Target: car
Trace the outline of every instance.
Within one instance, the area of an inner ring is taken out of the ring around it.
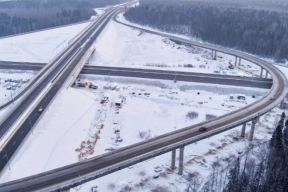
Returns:
[[[155,174],[154,176],[153,174],[153,179],[155,179],[159,178],[159,174]]]
[[[94,85],[89,85],[89,88],[93,89],[97,89],[99,87]]]
[[[154,169],[155,172],[161,172],[163,170],[158,166],[157,165]]]
[[[204,127],[200,127],[199,130],[201,132],[207,131],[208,128],[203,126]]]
[[[270,100],[274,100],[276,98],[272,97],[271,96]]]
[[[40,113],[43,111],[43,107],[42,106],[38,109],[38,113],[39,111]]]

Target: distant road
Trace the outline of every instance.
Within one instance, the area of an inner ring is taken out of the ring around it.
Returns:
[[[134,77],[142,78],[171,80],[182,81],[194,82],[214,84],[229,85],[244,87],[252,87],[268,89],[272,88],[272,79],[260,78],[251,77],[231,76],[227,75],[211,74],[203,73],[172,71],[165,70],[141,69],[133,68],[113,67],[93,66],[85,65],[83,69],[81,70],[81,74],[90,74],[111,76]],[[46,64],[42,63],[14,63],[4,62],[4,63],[0,61],[0,69],[8,69],[31,70],[40,70]]]

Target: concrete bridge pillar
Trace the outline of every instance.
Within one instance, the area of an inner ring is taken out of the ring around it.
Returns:
[[[173,151],[172,149],[171,163],[171,169],[174,170],[175,168],[176,154],[176,149],[174,149]]]
[[[262,78],[263,72],[263,68],[261,66],[260,78]]]
[[[281,109],[284,108],[284,98],[283,98],[280,103],[280,107]]]
[[[242,126],[241,137],[243,137],[244,139],[245,135],[246,124],[245,122]]]
[[[217,51],[215,51],[214,59],[215,58],[217,57]]]
[[[240,67],[241,63],[241,58],[239,56],[239,62],[238,64]]]
[[[180,147],[179,164],[179,170],[178,174],[181,175],[183,174],[183,170],[184,158],[184,146]]]
[[[255,126],[258,120],[258,118],[256,118],[252,120],[251,131],[250,132],[249,141],[252,141],[253,139],[255,128]]]
[[[266,73],[265,78],[268,78],[268,71],[266,69]]]
[[[214,50],[212,50],[212,59],[214,59]]]
[[[235,66],[237,66],[237,61],[238,57],[236,55],[235,57]]]

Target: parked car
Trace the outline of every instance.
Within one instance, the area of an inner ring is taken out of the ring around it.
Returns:
[[[155,172],[161,172],[163,170],[158,166],[157,165],[154,169]]]
[[[203,126],[204,127],[200,127],[199,130],[201,132],[207,131],[208,128]]]
[[[89,88],[96,89],[99,87],[95,85],[89,85]]]
[[[157,179],[159,176],[159,174],[155,174],[154,176],[153,174],[153,179]]]

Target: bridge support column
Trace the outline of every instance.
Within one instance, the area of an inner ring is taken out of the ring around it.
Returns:
[[[283,98],[280,103],[280,109],[283,109],[284,107],[284,98]]]
[[[214,59],[215,58],[217,57],[217,51],[215,51]]]
[[[235,66],[237,66],[237,61],[238,57],[236,55],[235,60]]]
[[[245,122],[242,126],[241,137],[243,137],[244,139],[245,135],[246,124]]]
[[[268,78],[268,71],[266,69],[266,73],[265,78]]]
[[[183,174],[183,170],[184,158],[184,146],[182,147],[180,147],[179,160],[179,170],[178,174],[181,175]]]
[[[239,56],[239,60],[238,64],[240,67],[241,63],[241,58]]]
[[[176,149],[174,149],[173,151],[172,149],[171,163],[171,169],[174,170],[175,168],[176,154]]]
[[[214,59],[214,50],[212,50],[212,57],[210,58]]]
[[[255,126],[258,120],[258,118],[256,118],[252,120],[251,131],[250,132],[249,141],[252,141],[253,139],[255,128]]]
[[[262,78],[263,72],[263,68],[261,66],[260,78]]]

